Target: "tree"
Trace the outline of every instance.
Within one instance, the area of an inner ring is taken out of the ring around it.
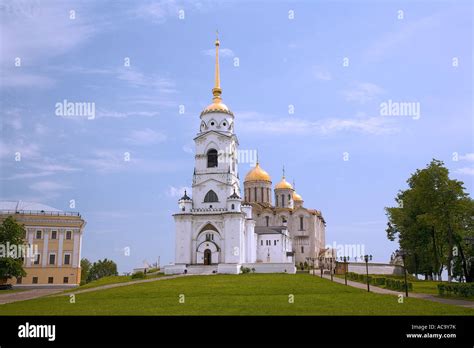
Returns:
[[[399,246],[408,253],[406,265],[409,272],[441,277],[442,270],[446,267],[448,274],[448,282],[454,277],[460,277],[458,270],[462,270],[466,281],[472,281],[472,273],[469,269],[468,261],[472,256],[472,248],[466,247],[463,241],[466,237],[472,237],[474,233],[474,224],[472,218],[474,210],[473,201],[466,192],[462,182],[449,178],[449,172],[442,161],[434,160],[423,170],[418,169],[407,181],[409,188],[398,193],[395,199],[399,207],[385,208],[389,220],[386,232],[389,239],[394,241],[398,236]]]
[[[93,281],[107,276],[114,276],[118,275],[116,263],[111,260],[104,259],[93,263],[89,270],[87,278],[87,282]]]
[[[0,283],[6,283],[7,280],[13,277],[22,277],[27,275],[23,268],[23,262],[24,260],[22,252],[19,250],[24,250],[24,238],[26,232],[24,226],[18,223],[12,216],[8,216],[2,223],[0,226],[0,246],[2,246],[0,254]]]
[[[81,283],[83,283],[87,282],[87,280],[88,274],[92,265],[90,261],[88,259],[84,258],[81,260],[80,267],[81,265]]]

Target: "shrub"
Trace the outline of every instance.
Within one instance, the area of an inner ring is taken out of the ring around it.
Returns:
[[[250,273],[251,269],[250,271],[250,268],[246,267],[241,267],[241,273],[244,274]]]
[[[439,296],[440,295],[442,296],[447,295],[453,295],[457,296],[466,297],[474,296],[474,283],[449,283],[447,284],[437,284]]]
[[[134,279],[143,279],[145,278],[145,274],[144,273],[140,271],[141,272],[137,272],[133,274],[132,274],[131,278]]]

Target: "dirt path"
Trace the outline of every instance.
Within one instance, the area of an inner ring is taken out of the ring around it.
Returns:
[[[20,301],[32,299],[49,295],[64,291],[64,289],[48,289],[34,289],[16,292],[5,294],[0,294],[0,305],[3,304]],[[1,310],[0,313],[1,315]]]

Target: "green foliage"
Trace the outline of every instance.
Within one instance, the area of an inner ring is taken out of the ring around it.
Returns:
[[[118,275],[117,269],[117,265],[111,260],[104,259],[93,263],[88,273],[87,278],[87,282],[93,281],[107,276],[114,276]]]
[[[87,283],[87,279],[89,271],[92,265],[90,261],[88,259],[84,258],[82,258],[80,263],[81,267],[81,285]]]
[[[401,248],[408,253],[405,261],[408,272],[413,274],[440,275],[445,267],[448,271],[448,276],[451,275],[459,279],[463,276],[468,281],[472,281],[474,275],[472,268],[467,267],[467,260],[474,255],[473,246],[465,243],[464,238],[474,236],[474,220],[470,217],[474,216],[474,202],[465,191],[463,182],[449,178],[449,172],[442,161],[434,160],[425,168],[417,170],[407,181],[409,188],[398,193],[395,199],[399,207],[389,207],[385,209],[388,218],[387,231],[387,237],[391,240],[398,239]]]
[[[23,268],[23,257],[13,257],[8,254],[7,245],[19,247],[25,244],[24,238],[26,233],[24,226],[18,223],[12,216],[8,216],[2,223],[0,226],[0,245],[2,245],[4,249],[5,255],[0,255],[0,281],[6,282],[5,281],[13,277],[22,277],[27,275]],[[22,256],[18,254],[14,256]]]
[[[247,267],[241,267],[241,273],[244,274],[250,273],[251,269]]]
[[[369,283],[375,286],[384,287],[391,290],[401,291],[405,291],[405,281],[402,279],[397,279],[373,275],[369,275]],[[367,276],[364,274],[360,274],[352,272],[347,272],[347,279],[363,283],[367,283]],[[413,284],[408,281],[408,290],[411,291],[413,290]]]
[[[474,283],[441,283],[443,284],[438,284],[438,291],[439,295],[443,296],[447,295],[448,296],[452,295],[457,296],[466,297],[470,297],[474,296]]]
[[[138,271],[140,272],[133,273],[131,276],[132,279],[142,279],[146,278],[146,274],[145,276],[144,272]]]

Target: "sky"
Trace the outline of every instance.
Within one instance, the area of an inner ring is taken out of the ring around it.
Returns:
[[[78,211],[86,221],[81,255],[93,261],[107,257],[118,263],[120,273],[142,266],[143,262],[166,264],[174,260],[174,222],[172,217],[184,189],[191,187],[194,164],[194,138],[199,129],[199,113],[211,102],[214,73],[214,39],[218,28],[221,47],[221,82],[223,100],[235,114],[235,129],[242,151],[258,151],[260,164],[272,177],[274,185],[280,180],[283,166],[308,208],[321,210],[326,222],[326,243],[330,245],[359,245],[378,262],[387,262],[398,244],[387,239],[385,207],[394,205],[397,191],[406,188],[406,181],[417,168],[423,168],[434,158],[444,161],[452,177],[462,181],[472,196],[474,172],[473,111],[473,4],[469,1],[192,1],[1,1],[0,6],[0,199],[40,202],[65,211]],[[57,106],[65,102],[89,103],[91,114],[67,114]],[[251,163],[239,163],[240,179],[251,169]]]

